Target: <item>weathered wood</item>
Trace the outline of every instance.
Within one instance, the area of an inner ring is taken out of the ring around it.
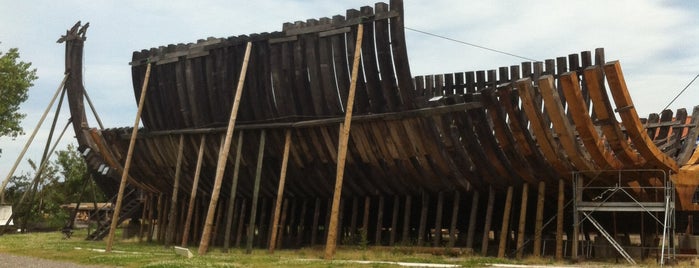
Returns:
[[[546,186],[544,181],[540,181],[538,185],[537,200],[537,206],[535,222],[535,229],[533,247],[533,257],[541,257],[541,250],[543,231],[543,222],[545,203],[545,192]]]
[[[512,185],[507,187],[506,199],[504,204],[503,215],[501,223],[501,227],[499,240],[499,244],[497,256],[499,258],[504,258],[506,250],[507,242],[509,239],[509,225],[511,210],[513,195],[513,189]]]
[[[310,241],[311,246],[314,246],[316,242],[317,236],[319,219],[320,215],[320,198],[315,198],[314,214],[311,232],[311,243]]]
[[[455,244],[457,235],[456,233],[457,229],[457,224],[459,211],[460,199],[460,192],[455,190],[454,194],[452,206],[452,211],[449,235],[449,239],[447,247],[449,248],[453,248]]]
[[[558,193],[557,206],[556,223],[557,221],[556,228],[556,238],[555,255],[555,259],[559,261],[563,259],[563,246],[564,240],[563,242],[564,212],[564,206],[565,186],[565,182],[562,178],[558,182]]]
[[[115,233],[123,200],[123,197],[129,175],[129,171],[131,166],[131,162],[135,145],[136,137],[138,133],[138,126],[140,122],[140,118],[145,101],[145,96],[147,91],[149,78],[150,78],[151,65],[149,62],[146,72],[142,88],[136,117],[132,131],[132,137],[129,143],[129,148],[127,152],[127,155],[122,173],[115,207],[113,213],[106,248],[106,252],[111,252],[114,240]]]
[[[240,213],[239,217],[237,233],[235,243],[235,247],[240,247],[241,242],[243,235],[244,223],[246,212],[246,205],[247,199],[243,199],[239,209],[240,209]],[[252,227],[247,227],[250,228]]]
[[[488,253],[489,239],[490,241],[489,234],[491,230],[491,226],[495,196],[495,191],[491,185],[489,188],[487,208],[486,209],[485,221],[483,229],[483,234],[481,246],[481,254],[486,257]]]
[[[352,213],[350,221],[349,233],[349,237],[353,240],[356,236],[356,226],[357,222],[359,201],[358,197],[353,197],[352,200]]]
[[[169,216],[165,242],[164,244],[166,248],[171,244],[175,242],[175,235],[177,222],[177,207],[179,198],[180,179],[182,175],[182,165],[184,154],[184,135],[180,135],[179,140],[178,150],[176,163],[175,178],[173,185],[172,197],[170,205],[170,212]]]
[[[328,236],[326,244],[325,255],[325,259],[332,259],[334,256],[336,248],[339,204],[341,196],[343,177],[344,179],[345,157],[346,159],[347,146],[350,130],[353,106],[354,106],[354,95],[355,95],[360,55],[361,50],[357,49],[355,52],[352,70],[352,75],[348,100],[345,111],[345,120],[343,124],[344,127],[340,136],[340,141],[338,146],[337,169],[335,184],[335,188],[333,196],[332,214],[328,231]],[[356,47],[362,47],[363,29],[363,24],[358,24]]]
[[[473,191],[472,199],[471,204],[471,208],[468,220],[469,220],[467,231],[466,240],[466,248],[473,249],[473,241],[475,233],[475,229],[477,220],[478,207],[479,201],[479,191]]]
[[[285,133],[285,142],[282,160],[279,183],[275,207],[274,209],[273,224],[269,248],[269,252],[273,253],[276,247],[276,239],[279,227],[278,225],[280,209],[283,197],[284,192],[284,188],[286,180],[287,166],[289,157],[289,153],[291,144],[291,131],[287,130]]]
[[[375,245],[378,246],[382,245],[383,220],[384,209],[385,201],[383,196],[379,196],[377,219],[375,237]]]
[[[236,153],[233,176],[233,180],[232,180],[229,199],[225,233],[224,234],[224,242],[223,251],[227,253],[230,243],[230,238],[232,229],[233,221],[233,209],[235,206],[235,200],[237,195],[237,191],[239,178],[240,165],[242,156],[242,150],[244,131],[239,131],[238,135],[238,139],[236,149]]]
[[[364,197],[364,217],[362,220],[362,229],[360,233],[360,238],[363,244],[364,243],[368,243],[369,241],[369,215],[371,207],[371,197],[367,195],[367,196]]]
[[[211,196],[211,200],[205,222],[204,228],[198,251],[198,255],[204,255],[208,250],[213,222],[221,186],[229,153],[232,136],[236,121],[244,84],[252,43],[248,42],[241,69],[240,77],[238,81],[234,102],[228,124],[228,128],[225,137],[224,146],[219,154],[214,182],[214,188]],[[262,137],[264,137],[264,130],[263,132]]]
[[[427,224],[427,219],[429,207],[429,197],[427,192],[423,189],[421,195],[421,204],[420,221],[418,229],[418,233],[417,246],[421,247],[422,246],[424,245],[425,237],[425,231]]]
[[[246,247],[246,254],[252,253],[252,248],[255,235],[255,227],[257,210],[257,206],[259,194],[261,176],[265,145],[266,131],[262,129],[260,136],[260,140],[258,152],[257,162],[255,174],[255,179],[252,198],[252,202],[249,222],[248,229]]]
[[[398,222],[400,207],[400,197],[397,195],[394,196],[392,211],[392,215],[391,228],[389,239],[389,246],[393,246],[395,243],[397,230],[398,228]]]
[[[288,212],[289,202],[288,198],[285,198],[283,203],[282,214],[279,222],[276,227],[272,227],[274,228],[273,230],[278,228],[279,229],[276,236],[270,236],[270,244],[269,248],[273,250],[273,249],[282,247],[283,238],[284,234],[284,230],[286,229],[286,224]],[[271,244],[274,243],[274,245]]]
[[[303,242],[305,235],[307,229],[305,224],[307,211],[308,207],[308,200],[309,199],[305,198],[303,200],[301,212],[299,218],[299,223],[297,229],[296,246],[300,246]]]
[[[441,247],[442,231],[443,206],[444,200],[444,192],[439,191],[438,195],[436,209],[434,229],[433,246],[434,247]]]
[[[521,202],[519,218],[519,223],[517,236],[516,247],[517,251],[516,252],[516,258],[520,260],[523,256],[523,253],[524,249],[523,249],[525,233],[526,222],[528,198],[529,184],[525,183],[522,188]]]
[[[403,227],[401,239],[401,244],[406,245],[410,244],[410,231],[411,227],[410,223],[412,206],[412,196],[408,195],[406,195],[405,199],[405,203],[403,221]]]

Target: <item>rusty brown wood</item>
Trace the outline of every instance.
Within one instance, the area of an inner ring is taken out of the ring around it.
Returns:
[[[123,196],[131,164],[137,133],[138,135],[138,126],[140,121],[140,117],[143,110],[148,85],[148,81],[150,76],[151,64],[148,64],[142,88],[136,117],[132,131],[132,137],[130,141],[124,166],[124,170],[122,172],[116,203],[113,213],[106,248],[106,252],[111,252],[114,240],[115,233],[123,200]]]
[[[452,212],[449,233],[449,242],[448,240],[447,248],[453,248],[456,242],[457,234],[456,235],[457,229],[457,224],[459,212],[460,198],[460,194],[459,190],[454,192],[452,207]]]
[[[506,197],[504,205],[503,214],[501,223],[501,227],[499,235],[499,243],[497,257],[500,258],[504,258],[506,249],[507,243],[509,239],[509,225],[511,210],[513,195],[513,189],[512,185],[507,187]]]
[[[628,91],[620,65],[618,61],[614,61],[604,65],[604,71],[617,108],[616,110],[622,119],[622,124],[625,126],[627,134],[633,143],[637,151],[657,168],[665,170],[669,170],[676,173],[679,169],[676,162],[660,151],[655,146],[650,138],[642,130],[640,120],[637,113]]]
[[[284,193],[284,188],[286,180],[287,167],[289,156],[289,152],[291,145],[291,130],[286,130],[284,148],[281,167],[280,176],[277,195],[276,199],[277,199],[274,210],[271,238],[270,239],[269,252],[273,253],[276,247],[276,237],[279,231],[279,225],[278,227],[280,209]],[[285,226],[281,226],[282,228]]]
[[[545,194],[546,186],[544,181],[540,181],[538,184],[537,201],[537,207],[535,219],[534,235],[533,250],[532,255],[535,257],[541,257],[541,250],[543,231],[543,221],[545,205]]]
[[[400,207],[400,198],[398,195],[394,195],[394,200],[393,200],[391,224],[389,240],[389,246],[391,246],[395,245],[397,231],[398,227],[398,223]]]
[[[494,188],[490,185],[488,195],[488,201],[486,209],[485,222],[483,228],[483,234],[481,246],[481,255],[487,256],[489,244],[491,227],[494,205],[495,197],[495,193]]]
[[[520,207],[519,222],[516,245],[516,258],[520,260],[523,256],[524,252],[523,248],[524,244],[525,230],[526,224],[527,210],[528,200],[529,184],[524,183],[522,187],[522,191]]]
[[[468,220],[468,225],[466,239],[466,248],[473,249],[473,241],[475,233],[478,211],[479,195],[479,191],[475,190],[477,191],[473,191],[472,199],[471,204],[471,208]]]
[[[438,195],[437,202],[435,213],[434,235],[433,238],[433,247],[441,247],[442,231],[443,206],[444,200],[444,192],[439,191]]]

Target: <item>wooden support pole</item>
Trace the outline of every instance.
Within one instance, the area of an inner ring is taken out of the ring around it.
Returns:
[[[168,201],[166,197],[163,193],[163,199],[161,208],[162,212],[161,216],[158,220],[159,223],[158,228],[158,242],[164,243],[166,230],[167,228],[167,216],[169,212],[168,209],[169,199]]]
[[[412,204],[412,198],[410,195],[406,195],[405,200],[404,214],[403,221],[403,229],[402,233],[401,242],[404,245],[409,245],[410,241],[410,223]]]
[[[427,219],[429,207],[429,197],[427,192],[423,189],[422,191],[421,198],[422,203],[421,204],[420,222],[419,224],[418,233],[417,246],[421,248],[424,244],[425,240],[425,232],[427,224]]]
[[[289,157],[289,153],[291,144],[291,130],[287,129],[285,133],[285,143],[283,153],[280,175],[278,190],[277,195],[272,224],[273,225],[271,235],[269,249],[269,253],[274,253],[276,246],[276,239],[278,231],[279,226],[278,226],[284,190],[286,178],[287,166],[288,161]]]
[[[304,198],[299,219],[299,225],[298,223],[296,242],[296,246],[300,246],[302,244],[306,228],[305,227],[305,223],[308,205],[308,199]]]
[[[455,190],[454,197],[452,208],[452,215],[450,227],[449,239],[448,244],[448,248],[453,248],[455,244],[456,240],[456,231],[458,216],[460,200],[460,192],[456,191]]]
[[[557,213],[556,240],[555,259],[558,261],[563,260],[563,232],[564,232],[563,228],[564,220],[563,222],[564,212],[564,208],[565,186],[565,182],[563,179],[559,179],[559,183],[557,208]]]
[[[289,201],[288,198],[284,198],[283,207],[280,220],[279,219],[278,227],[278,231],[277,236],[271,238],[271,242],[276,240],[275,245],[276,248],[281,248],[282,246],[282,237],[283,239],[287,218],[289,205]],[[271,246],[270,244],[270,248],[272,248]]]
[[[479,193],[478,191],[474,191],[473,193],[469,218],[469,223],[467,231],[466,244],[466,248],[474,249],[473,248],[473,242],[475,233],[475,229],[477,220],[477,214],[479,199]]]
[[[148,63],[146,70],[143,84],[141,90],[137,112],[128,148],[123,171],[122,172],[115,208],[114,208],[108,237],[105,252],[111,252],[118,223],[119,216],[123,200],[123,196],[125,190],[130,168],[137,135],[138,134],[140,119],[145,101],[151,70],[151,63]]]
[[[487,208],[486,209],[486,213],[484,227],[481,252],[483,256],[487,256],[490,237],[489,238],[489,234],[491,230],[491,226],[494,206],[495,194],[494,190],[491,185],[489,188]]]
[[[234,167],[233,180],[231,185],[229,201],[228,203],[229,205],[227,213],[226,229],[225,230],[223,251],[227,253],[230,245],[231,234],[233,222],[233,210],[235,206],[235,201],[237,194],[237,189],[239,178],[239,174],[243,141],[244,131],[240,130],[238,134],[238,138],[236,150],[236,155]]]
[[[206,137],[205,135],[201,135],[199,146],[196,166],[190,196],[185,222],[183,230],[181,243],[181,247],[187,247],[192,218],[193,215],[198,188],[199,180],[200,178],[204,152]]]
[[[537,207],[535,223],[535,231],[533,249],[533,257],[541,257],[541,250],[543,230],[543,223],[545,200],[545,181],[540,181],[538,185]]]
[[[364,205],[364,211],[362,225],[361,235],[361,239],[362,243],[368,243],[369,220],[370,208],[371,200],[370,196],[366,196],[365,198]]]
[[[379,202],[378,207],[377,220],[375,236],[375,245],[378,246],[382,245],[382,237],[381,239],[383,228],[383,217],[385,202],[385,200],[383,196],[379,196]]]
[[[520,208],[519,222],[517,238],[516,247],[517,251],[516,252],[516,258],[520,260],[523,256],[523,248],[525,234],[526,216],[528,200],[528,195],[529,187],[527,183],[523,184]]]
[[[357,222],[359,201],[358,197],[353,197],[352,200],[352,213],[350,221],[349,235],[352,239],[356,238],[356,224]]]
[[[436,213],[435,225],[434,228],[433,247],[440,247],[441,243],[442,233],[442,226],[443,210],[444,196],[444,192],[439,192],[438,195]]]
[[[579,214],[575,205],[582,201],[582,193],[583,181],[582,177],[578,176],[574,176],[573,186],[573,197],[575,201],[574,203],[573,216],[573,233],[572,238],[567,239],[572,242],[571,249],[571,261],[578,261],[579,243],[579,233],[580,227]],[[616,212],[612,212],[612,216],[614,231],[613,236],[616,240]]]
[[[252,248],[254,239],[257,208],[260,184],[261,177],[265,143],[266,133],[264,129],[262,129],[260,137],[260,143],[259,145],[257,162],[255,178],[252,201],[250,216],[250,221],[249,221],[247,238],[246,249],[246,253],[249,254],[252,252]]]
[[[499,244],[497,258],[504,258],[506,251],[507,241],[509,237],[509,224],[511,211],[513,191],[513,186],[508,186],[507,191],[504,210],[503,213],[501,229],[500,234]]]
[[[141,214],[140,223],[138,237],[138,243],[142,242],[145,229],[148,210],[150,206],[149,203],[149,195],[147,195],[143,203],[142,216]]]
[[[344,122],[342,131],[340,135],[340,141],[338,145],[338,153],[335,185],[333,197],[332,210],[325,251],[325,259],[332,259],[335,255],[337,239],[337,230],[339,214],[339,209],[342,189],[342,185],[344,174],[345,161],[353,108],[357,81],[359,63],[361,56],[361,47],[363,35],[363,24],[357,24],[357,37],[352,69],[352,75],[347,102]]]
[[[242,65],[235,96],[230,116],[226,133],[224,145],[218,157],[216,172],[211,198],[199,247],[198,252],[199,255],[204,255],[208,250],[214,218],[219,196],[230,148],[230,146],[234,129],[237,118],[237,114],[240,104],[248,64],[252,45],[252,43],[248,41],[246,48],[245,54]]]
[[[182,164],[184,156],[184,135],[180,135],[179,140],[177,159],[176,161],[175,176],[173,186],[172,196],[170,206],[170,211],[169,215],[168,224],[164,246],[167,247],[174,242],[175,238],[175,234],[177,222],[177,216],[178,194],[181,174]]]
[[[393,208],[391,226],[389,245],[392,246],[395,244],[396,234],[398,227],[397,229],[400,207],[400,197],[397,195],[394,196]]]
[[[4,191],[6,187],[27,151],[32,142],[42,125],[47,115],[53,106],[54,103],[58,96],[64,89],[65,84],[70,74],[66,73],[63,79],[45,110],[40,119],[26,143],[9,172],[8,172],[6,177],[3,181],[0,187],[0,204],[5,204],[4,195]]]
[[[247,199],[243,199],[239,209],[240,210],[239,217],[237,233],[235,243],[235,247],[240,247],[241,242],[243,234],[244,226],[244,221],[246,213],[247,204]]]
[[[311,231],[311,240],[310,242],[311,246],[315,246],[317,240],[317,236],[319,220],[320,215],[321,203],[320,198],[315,198],[314,214]]]

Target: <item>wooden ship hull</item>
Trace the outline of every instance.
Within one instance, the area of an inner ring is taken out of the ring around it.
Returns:
[[[150,73],[142,116],[143,127],[136,140],[125,199],[124,217],[140,218],[149,239],[166,241],[165,223],[184,235],[170,240],[177,244],[201,240],[204,217],[214,189],[217,162],[243,62],[246,43],[253,43],[239,110],[216,213],[213,243],[219,245],[253,239],[256,246],[266,247],[282,169],[286,177],[279,240],[283,247],[321,244],[326,233],[335,183],[340,127],[345,113],[358,25],[363,25],[364,35],[342,190],[340,221],[342,241],[358,241],[358,236],[373,245],[411,244],[416,245],[480,247],[487,253],[490,232],[505,234],[515,226],[508,226],[510,215],[520,221],[518,236],[533,236],[540,241],[543,233],[560,236],[571,229],[569,218],[564,226],[562,202],[571,199],[573,178],[581,175],[591,186],[628,186],[637,200],[655,202],[659,196],[644,189],[663,185],[668,178],[676,184],[677,210],[690,211],[699,208],[691,201],[698,183],[699,155],[695,150],[698,131],[699,105],[690,117],[685,109],[654,114],[643,120],[637,115],[618,61],[606,62],[602,48],[539,62],[529,62],[491,70],[417,76],[411,75],[405,41],[402,1],[394,0],[329,18],[284,24],[282,31],[204,40],[195,43],[170,45],[132,53],[133,90],[138,102],[149,64]],[[116,195],[133,128],[96,129],[87,124],[80,71],[85,28],[75,27],[67,32],[66,69],[70,76],[67,86],[77,141],[95,179],[108,196]],[[252,213],[259,210],[252,225],[259,231],[250,239],[241,231]],[[542,226],[542,219],[558,215],[561,221],[556,227]],[[288,164],[282,168],[285,144],[288,148]],[[259,196],[253,195],[259,182]],[[155,222],[164,228],[151,228]]]

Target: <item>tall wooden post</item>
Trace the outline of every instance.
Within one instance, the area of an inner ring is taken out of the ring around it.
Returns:
[[[404,245],[408,245],[410,241],[410,223],[412,204],[412,198],[410,195],[406,195],[405,200],[404,217],[403,224],[403,228],[401,242]]]
[[[450,227],[449,239],[448,244],[448,248],[450,248],[454,247],[456,240],[456,228],[458,217],[459,208],[460,200],[460,192],[455,190],[454,197],[452,208],[452,217]]]
[[[302,244],[306,228],[305,223],[308,205],[308,199],[304,198],[299,219],[299,222],[297,230],[296,245],[299,246]]]
[[[507,242],[509,235],[509,223],[511,211],[513,188],[512,186],[508,186],[505,204],[502,221],[500,236],[498,252],[497,258],[504,258],[506,249]]]
[[[198,251],[198,255],[204,255],[208,251],[215,214],[223,178],[229,153],[233,133],[237,117],[237,114],[244,86],[245,78],[251,50],[252,43],[248,41],[246,48],[245,54],[242,65],[235,96],[227,128],[224,145],[218,157],[217,166],[213,189],[210,202]]]
[[[533,248],[533,257],[541,257],[541,251],[543,228],[543,224],[545,196],[545,181],[540,181],[538,185],[538,190],[537,207],[535,225],[535,232]]]
[[[365,198],[364,205],[364,211],[362,225],[361,235],[361,239],[362,243],[367,243],[368,241],[369,220],[370,208],[371,200],[370,196],[366,196]]]
[[[145,76],[140,95],[137,113],[131,135],[124,166],[124,170],[122,172],[116,203],[113,213],[106,248],[106,252],[111,252],[113,244],[115,233],[118,223],[119,216],[123,200],[123,197],[133,156],[133,152],[135,147],[136,138],[138,133],[138,128],[140,121],[140,117],[142,113],[149,81],[151,69],[151,63],[148,63],[145,74]]]
[[[383,216],[385,203],[385,199],[383,196],[379,196],[378,210],[377,215],[377,223],[375,235],[375,245],[379,247],[382,243],[382,237],[381,239],[383,228]]]
[[[563,259],[563,228],[564,220],[563,222],[564,212],[564,205],[565,187],[565,183],[563,179],[559,179],[559,183],[557,208],[557,217],[556,236],[556,240],[555,259],[559,261]]]
[[[390,237],[389,241],[389,245],[392,246],[395,244],[396,235],[398,222],[400,206],[400,197],[397,195],[394,196],[393,208]]]
[[[420,221],[418,229],[418,233],[417,246],[420,247],[424,245],[425,237],[425,233],[427,222],[427,218],[429,206],[429,197],[427,191],[423,190],[422,188],[421,201],[421,206]]]
[[[441,243],[442,233],[442,226],[443,208],[444,196],[444,192],[439,192],[438,195],[435,224],[434,229],[435,231],[433,241],[433,246],[435,247],[439,247]]]
[[[170,210],[166,235],[165,243],[163,244],[167,247],[174,242],[175,232],[176,227],[177,223],[177,215],[178,195],[181,173],[183,159],[184,149],[184,135],[180,134],[176,164],[175,175],[172,196],[170,206]]]
[[[240,246],[243,234],[244,224],[245,215],[246,213],[247,199],[243,199],[239,208],[240,212],[239,214],[237,233],[235,242],[235,246],[238,247]]]
[[[483,256],[487,256],[489,243],[489,234],[491,227],[493,211],[495,196],[494,188],[490,185],[489,190],[488,201],[486,210],[486,214],[483,232],[482,245],[481,252]]]
[[[262,170],[262,166],[264,154],[264,150],[266,133],[264,129],[262,129],[260,137],[260,142],[258,151],[258,155],[253,193],[251,209],[249,225],[248,226],[248,233],[246,247],[246,253],[249,254],[252,252],[252,248],[254,239],[257,208],[261,176]]]
[[[523,248],[525,232],[526,216],[528,200],[528,194],[529,188],[527,183],[523,183],[521,202],[519,220],[518,233],[517,237],[516,250],[517,248],[516,255],[517,260],[523,258]]]
[[[467,231],[466,246],[468,248],[474,249],[473,248],[473,241],[475,233],[475,230],[477,218],[477,214],[479,199],[479,193],[478,191],[474,191],[473,193],[471,205],[471,209],[469,217],[469,223]]]
[[[352,70],[352,74],[348,97],[344,122],[342,132],[340,135],[340,141],[338,146],[337,169],[335,187],[333,196],[332,211],[325,251],[325,259],[333,259],[336,250],[337,236],[337,231],[342,185],[344,173],[345,160],[347,151],[347,146],[351,123],[352,114],[357,81],[359,63],[361,54],[360,54],[363,35],[363,24],[358,24],[356,44]]]
[[[314,210],[314,214],[311,231],[311,240],[310,242],[311,246],[315,246],[315,244],[317,240],[317,236],[319,220],[320,215],[321,203],[320,198],[316,198],[315,201]]]
[[[189,202],[182,236],[181,245],[183,247],[187,247],[189,235],[194,208],[195,206],[199,180],[200,179],[202,163],[204,152],[206,136],[202,135],[200,139],[197,160],[194,177],[193,179]]]
[[[272,226],[273,224],[271,235],[269,248],[269,252],[272,253],[274,252],[276,245],[276,239],[278,231],[279,226],[278,226],[284,190],[286,178],[287,166],[289,155],[291,140],[291,130],[287,129],[285,133],[285,143],[282,160],[279,183],[278,190],[274,212]]]
[[[233,180],[231,186],[230,195],[228,204],[229,204],[227,215],[226,227],[224,237],[224,244],[223,251],[227,253],[230,245],[231,236],[233,221],[233,210],[235,206],[235,201],[237,194],[237,190],[239,175],[241,156],[243,141],[244,131],[240,130],[238,134],[238,138],[236,150],[236,155],[234,167]]]

